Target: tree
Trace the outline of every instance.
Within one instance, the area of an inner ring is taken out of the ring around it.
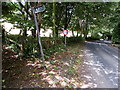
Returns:
[[[80,21],[79,20],[83,21],[85,21],[81,23],[83,23],[82,28],[80,25],[81,31],[81,33],[85,36],[83,37],[87,38],[87,34],[92,30],[89,29],[93,28],[93,26],[98,28],[99,27],[101,28],[107,24],[104,23],[107,23],[105,20],[106,17],[110,16],[111,12],[112,12],[111,7],[113,4],[114,3],[106,3],[102,2],[98,3],[94,2],[93,3],[89,3],[81,2],[83,3],[78,3],[75,8],[74,14],[75,16],[78,20],[79,21],[76,21],[76,23]],[[73,22],[75,21],[70,21]],[[105,24],[102,24],[103,23]]]
[[[36,36],[36,32],[34,22],[34,18],[32,14],[32,11],[29,10],[31,6],[32,7],[36,5],[36,4],[38,5],[42,4],[38,2],[36,3],[25,2],[23,3],[19,2],[15,3],[12,2],[8,3],[4,2],[2,6],[4,7],[3,10],[3,14],[2,17],[6,20],[11,23],[16,27],[21,29],[21,31],[20,36],[22,33],[21,41],[20,39],[22,46],[22,50],[21,50],[23,55],[24,55],[28,52],[25,51],[27,50],[26,45],[27,41],[26,43],[27,37],[27,31],[31,30],[32,31],[32,35],[35,37]],[[39,16],[38,20],[39,24],[39,28],[40,30],[41,20],[41,16],[39,13],[38,17]],[[6,11],[5,13],[4,10],[5,10],[8,9],[7,13]]]
[[[55,37],[58,37],[58,31],[60,31],[66,28],[66,30],[70,22],[70,20],[72,16],[75,4],[76,3],[64,3],[54,2],[52,3],[45,3],[46,7],[46,11],[42,14],[44,15],[43,18],[44,20],[42,26],[42,27],[46,28],[45,27],[47,28],[52,27],[53,31],[54,31]],[[53,22],[54,20],[54,24]]]
[[[53,2],[53,9],[52,13],[53,19],[53,37],[55,38],[57,33],[56,32],[56,16],[55,18],[56,12],[56,2]]]
[[[120,20],[119,22],[120,18],[120,1],[118,4],[117,2],[117,7],[116,7],[114,15],[110,18],[110,19],[114,26],[112,38],[113,43],[120,43]]]

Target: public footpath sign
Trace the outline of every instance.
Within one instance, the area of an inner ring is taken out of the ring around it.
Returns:
[[[35,14],[36,13],[43,12],[45,10],[45,6],[43,5],[41,6],[34,7]]]
[[[68,30],[63,30],[63,32],[65,40],[65,48],[66,46],[66,35],[68,34]]]

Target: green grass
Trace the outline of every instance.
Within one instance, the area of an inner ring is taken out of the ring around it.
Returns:
[[[75,43],[73,43],[68,46],[67,49],[72,52],[72,57],[71,55],[72,59],[66,61],[71,65],[66,68],[67,69],[67,73],[70,75],[74,75],[78,73],[79,72],[77,72],[81,63],[82,59],[83,58],[79,57],[79,55],[83,55],[83,52],[82,54],[81,49],[83,49],[82,45],[83,47],[83,43],[82,42],[80,43],[73,44]],[[69,63],[70,61],[71,63],[72,64]]]
[[[75,69],[73,66],[69,66],[71,67],[68,67],[67,73],[71,75],[72,74],[76,74],[76,70]]]

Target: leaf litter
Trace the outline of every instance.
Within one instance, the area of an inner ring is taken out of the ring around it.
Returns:
[[[49,58],[45,61],[46,69],[43,69],[42,66],[42,60],[35,58],[26,58],[22,60],[15,58],[14,59],[8,58],[11,59],[10,63],[9,65],[8,61],[4,60],[3,65],[3,79],[4,81],[3,86],[5,86],[5,88],[70,88],[78,88],[84,83],[79,79],[80,73],[80,67],[83,61],[82,62],[83,55],[82,48],[83,50],[83,45],[79,44],[75,45],[72,45],[68,46],[67,50],[65,50],[61,52],[57,52],[55,53]],[[9,67],[7,66],[13,66],[11,67],[7,68]],[[8,51],[10,51],[9,49]],[[4,56],[5,58],[5,55]]]

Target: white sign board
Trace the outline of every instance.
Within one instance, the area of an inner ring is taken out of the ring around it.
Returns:
[[[43,4],[42,6],[34,7],[35,13],[43,12],[45,10],[45,6]]]

